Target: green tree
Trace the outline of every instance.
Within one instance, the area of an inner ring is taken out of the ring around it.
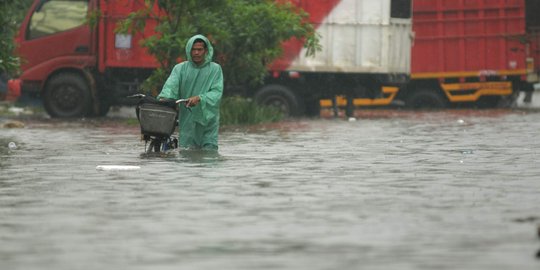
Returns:
[[[260,83],[266,75],[266,66],[282,54],[281,42],[294,38],[305,40],[308,55],[312,55],[319,49],[318,40],[314,27],[308,21],[308,14],[286,0],[145,0],[146,8],[131,13],[128,18],[119,25],[117,31],[122,33],[142,31],[148,19],[158,20],[158,25],[155,29],[158,35],[147,38],[141,43],[159,61],[160,66],[145,83],[144,88],[157,91],[161,86],[176,63],[177,58],[185,58],[185,44],[188,38],[198,33],[205,35],[212,41],[216,52],[217,60],[223,67],[226,85],[254,84]],[[158,9],[153,8],[156,4]]]
[[[18,26],[24,17],[24,15],[33,0],[4,0],[0,2],[0,74],[5,73],[13,75],[19,72],[20,66],[20,60],[15,54],[15,48],[14,37],[17,31]]]

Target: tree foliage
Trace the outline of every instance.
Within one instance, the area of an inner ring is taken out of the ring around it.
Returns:
[[[224,97],[220,107],[220,126],[254,124],[273,122],[280,121],[284,116],[278,107],[260,105],[251,100],[236,96]]]
[[[18,26],[24,17],[24,15],[30,5],[31,0],[2,0],[0,3],[0,73],[14,74],[18,72],[20,67],[20,60],[15,54],[15,48],[14,37],[17,31]]]
[[[144,8],[130,14],[127,19],[118,25],[117,31],[122,33],[142,31],[148,19],[158,20],[158,25],[155,29],[158,34],[147,38],[143,40],[142,46],[147,48],[150,54],[154,55],[161,65],[145,83],[145,89],[152,89],[157,90],[163,83],[179,58],[185,58],[185,46],[188,39],[195,34],[203,34],[211,40],[215,50],[215,60],[222,65],[226,84],[231,85],[254,84],[261,82],[266,74],[266,66],[282,54],[281,43],[291,38],[306,40],[307,54],[313,54],[319,49],[318,40],[314,27],[307,21],[308,15],[304,11],[285,0],[146,0]]]

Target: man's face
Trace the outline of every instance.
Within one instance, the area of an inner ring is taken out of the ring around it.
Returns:
[[[205,57],[207,51],[205,47],[203,42],[195,42],[192,47],[191,52],[191,56],[194,63],[198,65],[204,63]]]

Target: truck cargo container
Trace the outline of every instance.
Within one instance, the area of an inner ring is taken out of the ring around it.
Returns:
[[[535,60],[538,56],[538,52],[533,50],[535,43],[526,20],[526,10],[532,11],[539,6],[532,5],[532,1],[516,0],[469,0],[465,1],[415,0],[413,4],[413,30],[416,35],[412,49],[411,83],[400,92],[411,107],[425,106],[426,103],[436,107],[444,107],[449,104],[476,103],[480,106],[493,106],[499,103],[513,103],[519,90],[532,90],[532,84],[538,82],[538,71],[535,67]]]

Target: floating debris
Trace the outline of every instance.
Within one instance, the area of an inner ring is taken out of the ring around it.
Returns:
[[[7,122],[0,125],[0,127],[5,128],[24,128],[25,124],[23,122],[17,121],[12,120],[12,121]]]
[[[19,115],[23,113],[25,110],[24,108],[16,107],[11,107],[7,110],[11,113],[16,114],[14,115]]]
[[[13,142],[9,142],[8,146],[9,150],[13,150],[17,149],[17,145]]]
[[[512,221],[514,221],[520,223],[525,223],[534,222],[538,220],[540,220],[540,218],[535,216],[528,216],[530,217],[521,218],[517,218]],[[539,235],[540,233],[540,227],[539,229]]]

